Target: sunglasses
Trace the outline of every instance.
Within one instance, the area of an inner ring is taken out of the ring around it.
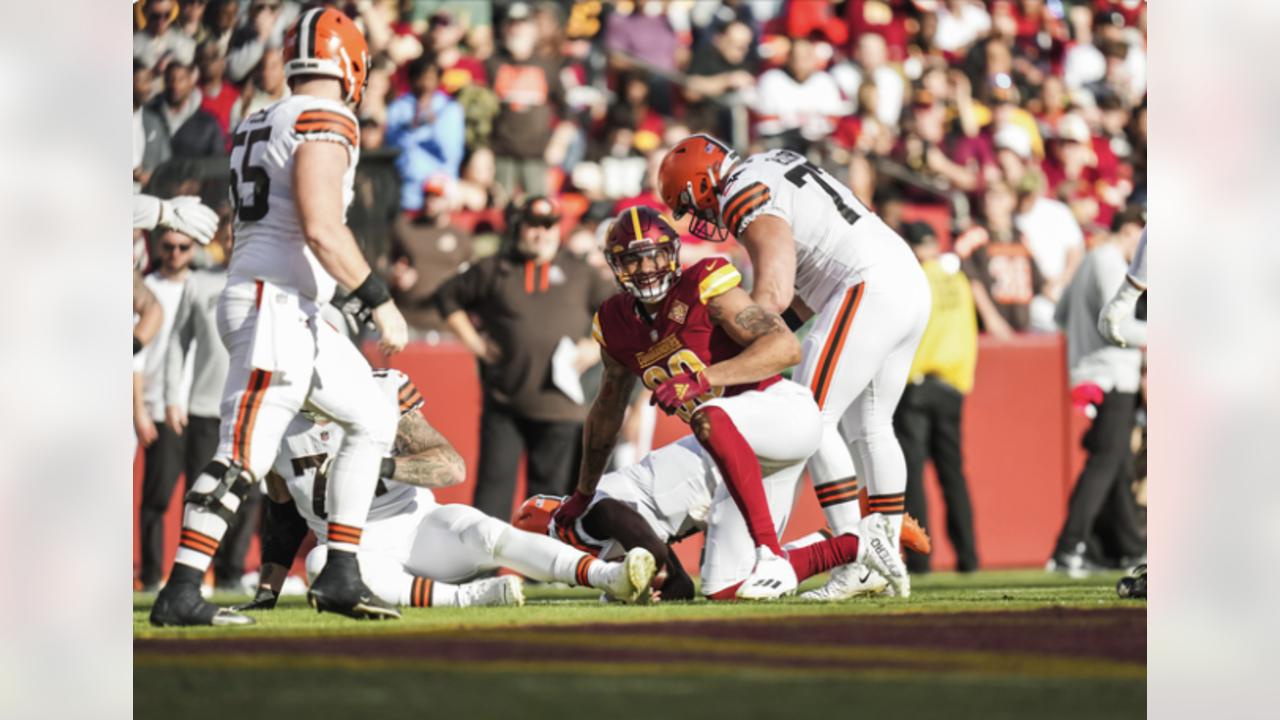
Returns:
[[[165,242],[161,242],[161,246],[162,250],[169,251],[175,251],[184,252],[192,249],[193,245],[189,244],[182,245]]]

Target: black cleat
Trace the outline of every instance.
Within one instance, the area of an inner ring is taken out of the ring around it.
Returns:
[[[160,591],[150,613],[150,624],[161,627],[253,625],[257,622],[249,617],[207,602],[200,594],[199,585],[187,582],[175,581],[171,578],[171,582]]]
[[[360,577],[359,567],[354,554],[330,550],[325,566],[312,584],[307,596],[310,605],[319,612],[331,612],[358,619],[380,620],[385,619],[400,619],[401,615],[396,606],[385,601],[373,594]]]
[[[1147,580],[1146,563],[1135,568],[1131,575],[1120,579],[1117,585],[1117,592],[1120,598],[1147,599]]]

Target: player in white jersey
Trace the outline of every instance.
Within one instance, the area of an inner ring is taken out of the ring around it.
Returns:
[[[1098,321],[1099,332],[1112,343],[1125,348],[1127,342],[1120,330],[1122,322],[1133,315],[1138,300],[1147,289],[1146,270],[1146,259],[1147,231],[1145,226],[1143,232],[1128,271],[1125,283],[1119,288],[1114,296],[1104,307],[1100,314]]]
[[[932,310],[929,283],[907,244],[836,179],[791,150],[774,150],[741,160],[726,144],[703,134],[682,140],[665,156],[659,174],[659,193],[677,217],[692,214],[691,234],[720,242],[732,234],[749,252],[756,277],[751,297],[765,310],[784,314],[795,328],[816,314],[816,321],[805,340],[794,380],[810,388],[823,414],[824,430],[820,448],[807,462],[820,503],[834,533],[850,533],[860,520],[857,477],[864,477],[870,494],[870,512],[885,514],[901,537],[907,468],[892,426],[894,412],[908,381],[910,366]],[[840,567],[822,590],[809,593],[812,598],[837,599],[861,592],[860,568]],[[852,454],[839,432],[841,425],[857,450]]]
[[[228,525],[249,487],[271,469],[285,429],[304,407],[332,420],[345,431],[333,468],[328,500],[329,560],[307,595],[315,608],[361,618],[400,617],[393,605],[373,595],[361,580],[356,553],[383,457],[390,449],[395,432],[395,415],[372,381],[367,361],[337,330],[317,316],[339,284],[352,290],[357,314],[381,330],[380,348],[386,355],[400,351],[407,340],[406,325],[385,287],[372,273],[345,222],[359,149],[358,124],[348,106],[357,106],[365,89],[369,59],[365,40],[352,21],[339,11],[316,8],[301,15],[285,36],[285,70],[293,95],[245,119],[233,134],[230,192],[235,208],[236,249],[218,308],[219,331],[230,355],[230,367],[223,395],[220,444],[214,459],[187,495],[182,538],[169,581],[158,597],[150,618],[155,625],[252,624],[252,619],[216,607],[200,598],[199,585]]]
[[[602,477],[586,510],[571,524],[557,524],[552,517],[567,498],[542,495],[527,500],[516,514],[515,526],[525,531],[548,534],[602,559],[612,559],[638,548],[646,548],[655,559],[662,600],[692,600],[696,589],[668,544],[708,529],[709,524],[721,524],[720,532],[708,536],[700,571],[702,590],[711,600],[733,600],[740,586],[751,576],[755,560],[752,540],[746,532],[731,532],[745,521],[736,513],[715,461],[695,437],[690,436],[651,452],[640,462]],[[831,532],[815,533],[783,547],[798,581],[847,563],[856,562],[867,566],[862,594],[877,594],[889,584],[885,577],[906,578],[905,566],[892,545],[879,516],[868,514],[851,533],[835,536]],[[794,496],[794,481],[787,485],[767,482],[766,490],[777,534],[781,535],[786,525]],[[774,487],[789,491],[785,497],[775,497]]]
[[[398,406],[399,416],[394,451],[384,462],[358,552],[363,579],[377,595],[404,606],[522,605],[521,578],[511,576],[468,582],[478,575],[504,566],[539,581],[554,581],[597,587],[622,602],[647,601],[654,570],[653,557],[643,548],[631,552],[619,563],[607,563],[550,538],[521,531],[468,505],[437,503],[430,489],[458,484],[465,479],[465,463],[448,441],[429,425],[419,410],[424,400],[408,377],[397,370],[374,370],[374,380],[383,395]],[[271,502],[264,526],[262,583],[254,602],[236,609],[269,609],[274,603],[308,526],[320,541],[305,560],[311,579],[325,564],[331,539],[327,518],[330,506],[327,473],[344,436],[341,426],[301,412],[289,426],[268,481]]]

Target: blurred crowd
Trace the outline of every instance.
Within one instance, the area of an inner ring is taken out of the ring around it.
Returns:
[[[631,205],[666,209],[656,194],[656,173],[666,149],[692,133],[716,134],[745,154],[776,148],[794,149],[840,178],[895,230],[923,222],[936,236],[939,253],[957,255],[970,282],[979,327],[999,340],[1020,332],[1055,331],[1054,310],[1089,248],[1110,238],[1117,213],[1146,203],[1146,3],[1140,0],[685,0],[490,2],[451,0],[362,0],[358,2],[297,2],[293,0],[142,0],[134,5],[134,189],[157,195],[201,194],[207,204],[228,213],[226,156],[238,121],[289,94],[281,60],[284,32],[305,7],[332,6],[352,17],[367,38],[371,59],[368,90],[359,109],[361,156],[349,221],[377,273],[384,274],[417,339],[433,342],[457,332],[442,314],[437,290],[456,274],[515,245],[530,202],[543,197],[554,204],[554,235],[564,251],[613,279],[596,245],[600,225]],[[726,253],[750,278],[749,261],[733,242],[712,245],[685,235],[683,262]],[[193,249],[193,265],[216,265],[224,259],[219,245]],[[158,268],[171,259],[138,238],[140,263]]]

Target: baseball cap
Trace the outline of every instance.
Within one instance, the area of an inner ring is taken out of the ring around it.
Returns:
[[[910,222],[902,224],[902,235],[908,244],[912,246],[917,246],[937,241],[937,235],[933,228],[928,223],[922,222]]]
[[[448,196],[449,184],[449,179],[442,175],[434,175],[426,180],[423,185],[423,192],[427,195],[435,195],[443,197]]]
[[[995,133],[994,142],[996,150],[1005,149],[1011,150],[1021,158],[1026,159],[1032,155],[1032,141],[1028,132],[1021,127],[1011,124],[1005,124]]]
[[[1089,143],[1091,136],[1087,123],[1082,116],[1071,114],[1067,114],[1060,120],[1058,130],[1058,137],[1065,141],[1071,141],[1085,143]]]
[[[506,22],[510,23],[514,22],[531,20],[532,16],[532,11],[528,4],[521,2],[516,2],[509,7],[506,17]]]
[[[560,221],[562,215],[561,209],[557,201],[541,196],[537,196],[530,199],[522,206],[519,217],[522,224],[528,224],[548,226]]]

